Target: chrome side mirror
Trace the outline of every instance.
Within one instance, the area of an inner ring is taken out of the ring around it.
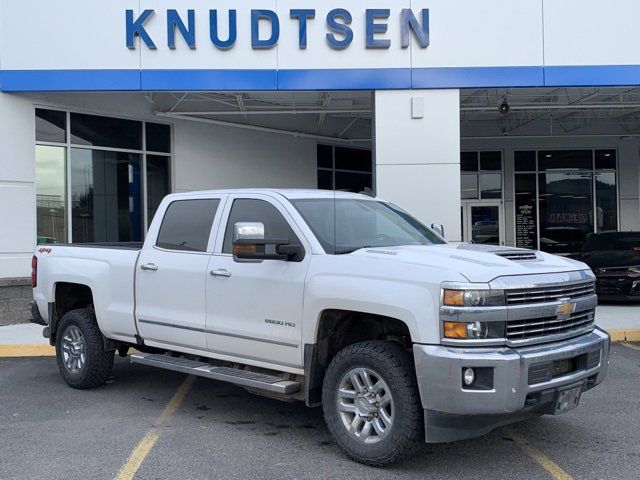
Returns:
[[[234,260],[239,261],[250,261],[273,260],[291,261],[298,262],[304,258],[304,248],[300,245],[292,245],[289,240],[285,239],[265,238],[265,228],[263,223],[257,222],[239,222],[234,224],[233,241],[233,250]]]
[[[265,228],[263,223],[259,222],[239,222],[234,224],[233,243],[236,243],[237,240],[263,240],[265,237]]]
[[[433,230],[439,235],[443,238],[445,238],[444,227],[442,224],[431,224],[431,229]]]

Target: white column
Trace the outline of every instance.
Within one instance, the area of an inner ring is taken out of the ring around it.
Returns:
[[[447,240],[459,241],[461,236],[460,167],[460,113],[459,90],[403,90],[399,91],[376,91],[374,106],[374,152],[376,164],[376,195],[392,202],[411,213],[428,225],[435,223],[444,225]]]
[[[33,102],[18,96],[0,93],[0,279],[7,278],[26,277],[30,275],[30,260],[36,245],[35,166],[35,116]]]

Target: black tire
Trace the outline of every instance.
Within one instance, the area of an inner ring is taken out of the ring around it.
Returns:
[[[367,465],[379,467],[391,464],[412,453],[423,442],[424,434],[423,413],[416,381],[414,365],[409,355],[400,345],[382,341],[367,341],[346,347],[333,358],[324,376],[322,401],[325,421],[330,432],[338,444],[352,459]],[[353,437],[343,423],[338,406],[338,390],[343,377],[354,368],[365,368],[374,371],[388,386],[393,398],[393,423],[385,437],[372,444],[367,444]]]
[[[58,367],[63,378],[69,386],[78,389],[89,389],[103,385],[110,376],[114,361],[114,351],[108,352],[104,350],[103,337],[99,329],[92,310],[88,309],[78,309],[67,312],[62,318],[59,324],[56,337],[56,355]],[[75,326],[82,334],[84,357],[82,366],[73,371],[65,365],[65,358],[63,352],[63,344],[64,338]]]

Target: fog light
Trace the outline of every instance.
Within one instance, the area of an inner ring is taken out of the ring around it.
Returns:
[[[463,375],[463,379],[466,386],[469,386],[473,384],[475,380],[475,374],[474,369],[470,368],[466,368],[464,371]]]

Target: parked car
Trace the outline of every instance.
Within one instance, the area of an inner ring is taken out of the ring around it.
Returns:
[[[46,325],[44,333],[55,347],[61,376],[72,387],[82,389],[101,386],[110,376],[116,350],[122,356],[133,346],[132,362],[230,382],[256,393],[323,407],[326,423],[337,444],[357,461],[376,466],[388,464],[411,452],[420,441],[447,442],[480,436],[501,425],[545,414],[561,414],[577,406],[582,394],[601,383],[607,372],[610,336],[594,324],[596,301],[593,272],[581,262],[540,252],[485,245],[449,244],[438,234],[392,204],[363,195],[311,190],[235,190],[172,194],[162,201],[143,244],[51,245],[39,247],[33,259],[34,322]]]
[[[572,257],[587,264],[594,272],[597,279],[596,286],[598,295],[601,300],[618,301],[640,301],[640,232],[602,232],[604,233],[593,234],[588,237],[580,252]]]

